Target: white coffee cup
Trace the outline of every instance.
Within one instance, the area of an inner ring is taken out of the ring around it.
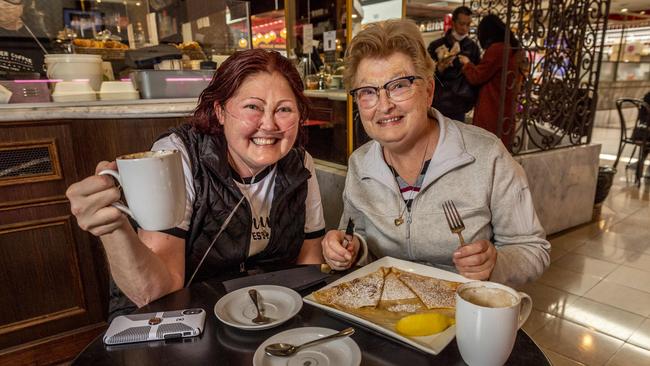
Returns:
[[[456,340],[462,358],[468,365],[495,366],[501,366],[506,362],[513,348],[517,332],[527,319],[532,309],[532,301],[529,295],[497,283],[484,281],[475,281],[460,285],[456,292]]]
[[[116,159],[118,171],[108,169],[97,173],[101,175],[111,175],[118,181],[123,190],[127,205],[117,202],[112,205],[136,220],[140,227],[146,230],[155,231],[165,230],[175,227],[183,221],[186,202],[186,195],[181,156],[178,150],[164,150],[162,151],[150,151],[125,155],[121,156]]]

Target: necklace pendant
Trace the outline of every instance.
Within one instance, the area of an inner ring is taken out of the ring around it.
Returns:
[[[404,223],[404,219],[401,217],[399,217],[394,220],[394,222],[395,226],[399,226]]]

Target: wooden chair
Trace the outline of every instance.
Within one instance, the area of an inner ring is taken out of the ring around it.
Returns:
[[[636,166],[635,183],[640,186],[640,179],[643,173],[644,162],[647,155],[650,150],[650,128],[648,122],[640,117],[650,114],[650,106],[642,100],[629,98],[621,98],[616,100],[616,106],[618,111],[621,131],[619,146],[616,159],[614,163],[614,169],[616,169],[625,145],[633,143],[634,147],[630,159],[634,155],[638,146],[639,149],[638,160]],[[633,107],[637,109],[637,113],[631,133],[628,133],[628,126],[623,113],[623,109],[629,107]],[[631,164],[629,161],[626,165],[626,169],[630,168]]]

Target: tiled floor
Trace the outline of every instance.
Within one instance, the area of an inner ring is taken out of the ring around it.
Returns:
[[[640,187],[634,185],[632,171],[625,172],[624,161],[619,164],[614,184],[607,199],[603,204],[600,218],[590,223],[550,236],[552,246],[552,262],[548,271],[535,283],[527,285],[523,290],[532,296],[534,309],[524,328],[543,349],[554,365],[607,365],[650,366],[650,180],[643,181]],[[601,165],[612,165],[618,145],[618,130],[595,128],[592,141],[603,144],[601,159]],[[631,151],[631,147],[623,156],[627,158]]]

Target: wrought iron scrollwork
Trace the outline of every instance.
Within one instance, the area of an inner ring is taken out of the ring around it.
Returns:
[[[474,14],[474,24],[478,24],[481,17],[487,14],[496,14],[510,26],[511,35],[517,37],[528,62],[517,96],[513,102],[515,134],[511,148],[514,155],[567,146],[584,144],[590,142],[597,97],[597,91],[601,57],[609,7],[609,0],[473,0],[468,3]],[[501,120],[500,125],[507,127],[508,123]],[[502,85],[502,88],[513,88],[513,85]],[[501,95],[505,95],[505,90],[501,89]]]

